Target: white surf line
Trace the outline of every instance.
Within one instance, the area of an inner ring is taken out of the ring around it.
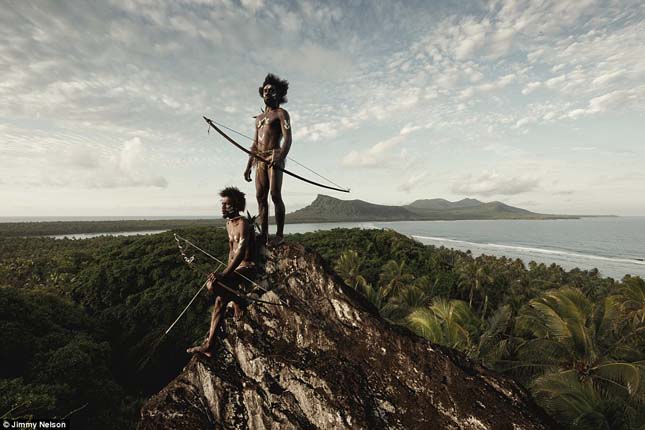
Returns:
[[[645,266],[645,261],[623,258],[598,256],[591,254],[586,254],[569,252],[538,248],[515,246],[509,245],[493,244],[487,243],[485,244],[445,238],[415,235],[410,236],[414,238],[431,240],[436,241],[454,243],[483,248],[498,249],[506,249],[510,250],[532,252],[540,254],[555,255],[561,255],[570,256],[588,259],[626,263]]]

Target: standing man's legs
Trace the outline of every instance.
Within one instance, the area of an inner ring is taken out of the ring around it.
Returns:
[[[256,165],[256,177],[255,181],[256,185],[256,195],[258,206],[258,217],[260,221],[261,234],[259,241],[262,245],[266,244],[268,237],[268,196],[270,187],[269,180],[268,168],[265,163],[261,162]]]
[[[277,229],[276,234],[278,241],[281,241],[284,235],[285,213],[285,206],[281,194],[281,190],[283,179],[283,172],[274,168],[270,168],[269,171],[271,197],[274,204],[275,216]]]

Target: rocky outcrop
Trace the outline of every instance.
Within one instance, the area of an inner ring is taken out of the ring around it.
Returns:
[[[402,328],[392,326],[380,318],[372,306],[328,269],[321,258],[298,245],[287,244],[269,253],[263,283],[271,290],[261,298],[284,305],[252,304],[241,322],[227,318],[226,333],[215,358],[194,356],[178,377],[143,405],[139,429],[251,429],[282,430],[305,429],[488,429],[500,430],[551,429],[554,425],[517,384],[468,360],[463,354],[431,343]]]

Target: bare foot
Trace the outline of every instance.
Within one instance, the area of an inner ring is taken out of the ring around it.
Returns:
[[[210,348],[205,345],[199,345],[201,346],[192,347],[188,349],[187,348],[187,353],[194,354],[202,354],[208,357],[212,357],[213,353],[211,352]]]

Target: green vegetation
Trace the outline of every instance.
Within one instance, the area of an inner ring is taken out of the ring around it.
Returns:
[[[289,240],[302,243],[328,260],[349,286],[364,294],[385,319],[407,327],[427,339],[464,351],[468,356],[513,377],[532,391],[538,402],[568,429],[636,429],[645,419],[643,365],[645,358],[645,281],[636,277],[626,277],[621,281],[600,277],[597,271],[564,270],[559,267],[486,256],[474,257],[467,253],[422,245],[394,232],[352,229],[292,235]],[[205,334],[209,323],[206,300],[199,300],[167,337],[159,342],[162,334],[201,285],[203,274],[215,266],[196,253],[196,272],[182,261],[171,232],[148,236],[102,237],[85,240],[58,240],[47,238],[0,238],[0,328],[3,338],[0,347],[0,416],[69,416],[78,428],[116,429],[133,428],[141,402],[172,379],[189,359],[184,348]],[[223,229],[198,227],[180,231],[220,259],[226,256],[226,236]]]
[[[0,352],[3,364],[0,369],[0,414],[16,417],[63,417],[71,413],[72,423],[80,428],[113,429],[133,428],[142,400],[162,387],[187,363],[186,347],[206,333],[209,318],[206,301],[197,300],[181,322],[159,343],[161,335],[198,289],[207,270],[215,269],[211,263],[196,256],[197,273],[183,262],[171,232],[147,236],[105,237],[83,240],[40,238],[22,238],[0,239],[0,331],[3,335]],[[201,228],[179,232],[205,245],[218,259],[227,257],[226,235],[224,229]]]
[[[223,220],[199,219],[142,220],[92,221],[63,221],[29,222],[0,223],[0,237],[20,237],[89,234],[165,230],[203,226],[224,225]]]

